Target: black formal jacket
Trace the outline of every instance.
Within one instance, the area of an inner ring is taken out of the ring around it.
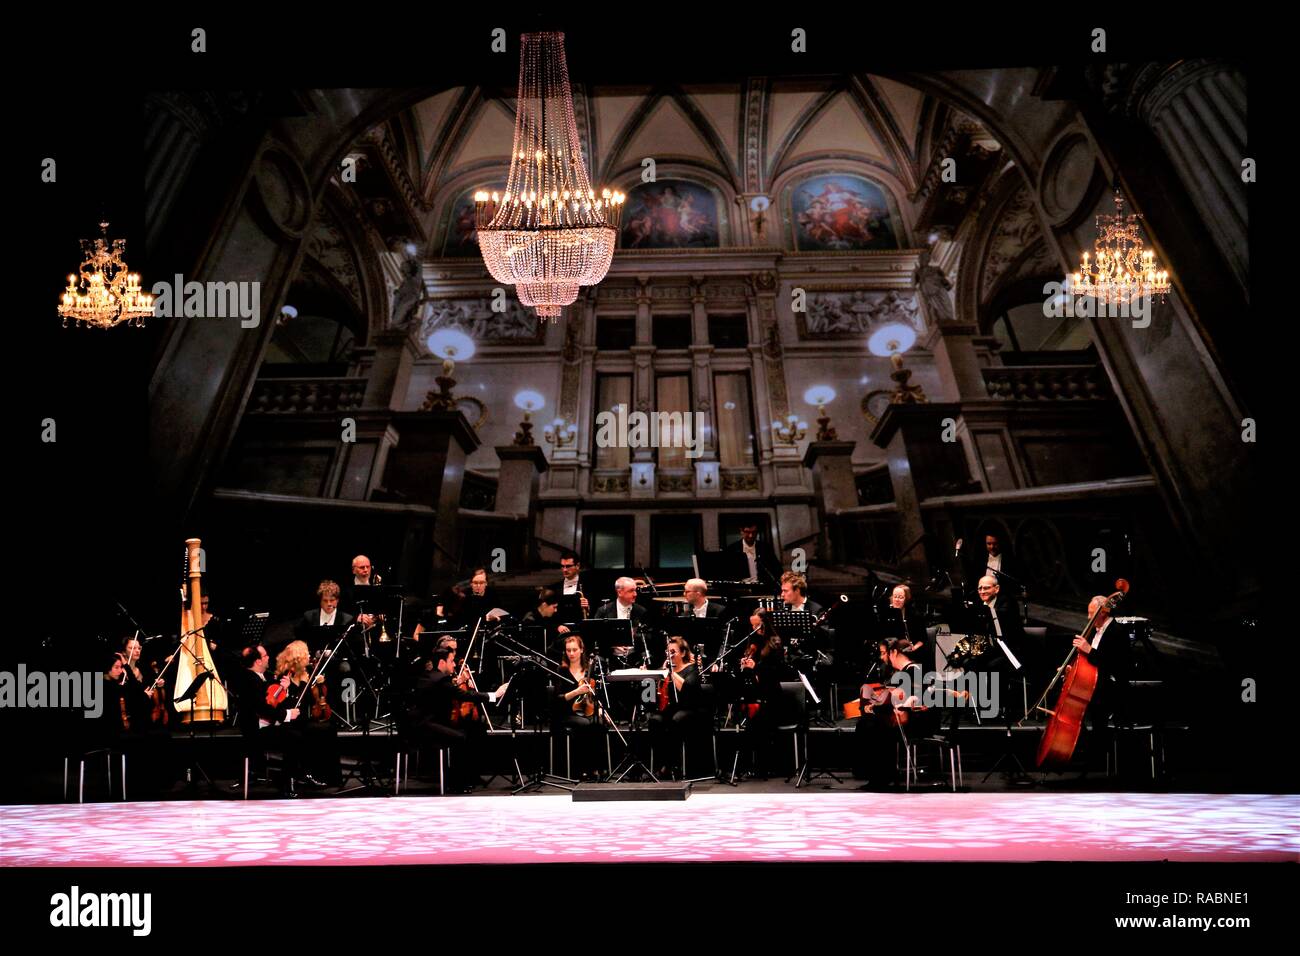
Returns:
[[[590,616],[597,619],[618,619],[617,606],[617,599],[604,602]],[[642,605],[635,603],[631,606],[630,619],[634,625],[640,625],[648,622],[649,614]]]
[[[781,566],[777,560],[770,544],[766,539],[759,538],[756,543],[756,561],[759,581],[765,583],[778,581],[781,575]],[[728,553],[744,553],[743,541],[738,540],[722,549]]]
[[[1029,650],[1024,632],[1021,611],[1017,602],[1000,591],[993,602],[1002,638],[1021,665],[1021,673],[1030,669]],[[977,608],[977,627],[982,628],[991,638],[996,634],[991,615],[986,605],[981,604]],[[997,659],[1006,660],[995,644],[993,653]],[[1004,669],[1014,671],[1008,662]]]
[[[706,605],[705,619],[716,619],[724,617],[726,612],[725,606],[719,602],[709,600]],[[686,610],[679,616],[684,617],[695,617],[694,609],[684,603],[682,606]]]
[[[453,707],[460,702],[487,703],[489,699],[487,694],[464,690],[457,686],[450,676],[436,669],[429,671],[424,671],[416,679],[412,705],[407,717],[417,723],[427,720],[440,724],[450,724]]]
[[[237,723],[241,731],[246,735],[255,734],[260,728],[259,720],[264,719],[273,724],[282,722],[292,699],[287,697],[285,702],[278,706],[267,704],[266,693],[272,682],[266,675],[260,675],[248,668],[240,667],[234,674],[229,686],[235,695],[237,706]]]
[[[320,616],[320,610],[319,606],[304,613],[302,617],[295,623],[294,630],[295,639],[305,641],[312,650],[318,649],[325,640],[328,629],[322,629],[319,624]],[[355,619],[353,615],[344,611],[340,607],[336,609],[334,628],[342,629],[353,623]],[[337,640],[338,633],[334,633],[334,639]]]

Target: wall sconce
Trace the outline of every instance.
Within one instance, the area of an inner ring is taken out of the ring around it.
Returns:
[[[558,417],[550,424],[545,426],[543,434],[546,441],[555,446],[557,450],[562,449],[574,443],[576,439],[577,425],[573,423],[567,423],[563,417]]]
[[[784,422],[774,421],[772,425],[777,444],[786,445],[794,445],[804,437],[808,427],[806,422],[799,419],[797,415],[790,414]]]
[[[893,368],[890,376],[897,386],[890,397],[891,404],[923,403],[928,402],[921,387],[908,382],[912,372],[904,367],[902,353],[912,347],[918,337],[915,328],[905,323],[889,322],[876,329],[868,339],[868,350],[875,355],[890,358]]]
[[[473,339],[461,329],[453,327],[446,327],[435,330],[428,338],[427,345],[429,352],[435,356],[443,359],[442,375],[435,378],[439,392],[430,391],[421,410],[453,410],[456,406],[456,400],[452,392],[456,383],[452,376],[456,360],[467,360],[475,354],[476,346]]]
[[[837,393],[829,385],[816,385],[809,388],[804,394],[804,402],[817,407],[819,417],[817,421],[819,426],[816,436],[816,441],[834,441],[838,439],[835,429],[829,426],[830,419],[825,410],[824,406],[835,399]]]
[[[514,404],[524,411],[524,418],[515,434],[513,444],[521,446],[532,446],[536,444],[532,434],[531,413],[544,407],[545,400],[541,394],[532,390],[525,390],[517,393],[514,397]]]

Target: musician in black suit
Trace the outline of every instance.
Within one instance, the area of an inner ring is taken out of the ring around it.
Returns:
[[[416,681],[412,704],[407,712],[408,730],[416,741],[447,747],[452,754],[453,789],[466,790],[478,779],[475,740],[463,728],[454,725],[451,716],[454,707],[463,702],[478,704],[498,703],[504,695],[509,682],[501,684],[494,692],[484,694],[461,688],[455,683],[456,651],[454,645],[440,644],[430,655]]]
[[[1090,749],[1095,753],[1105,753],[1110,747],[1110,718],[1122,714],[1127,690],[1131,663],[1128,635],[1110,626],[1114,623],[1106,607],[1108,599],[1101,594],[1091,598],[1088,607],[1089,618],[1096,614],[1095,629],[1088,639],[1076,634],[1072,646],[1098,669],[1097,684],[1087,709],[1090,728]]]
[[[896,785],[898,766],[896,756],[899,745],[908,744],[934,733],[939,721],[940,711],[932,707],[925,709],[926,684],[933,681],[934,672],[927,673],[917,659],[918,651],[904,637],[894,642],[887,650],[889,677],[879,682],[883,685],[876,698],[867,699],[868,687],[863,687],[863,708],[855,729],[854,740],[856,752],[854,777],[867,780],[866,789],[885,789]]]
[[[1028,679],[1032,669],[1019,606],[1014,599],[1003,593],[997,578],[992,575],[985,575],[979,579],[978,592],[981,601],[973,628],[975,632],[987,634],[992,644],[991,650],[980,658],[977,667],[983,670],[995,671],[1001,675],[1001,703],[1009,726],[1013,714],[1019,715],[1023,709],[1024,693],[1017,691],[1022,679]]]
[[[553,660],[560,659],[563,649],[563,636],[560,632],[562,628],[558,619],[559,596],[555,590],[544,587],[538,589],[534,608],[521,615],[520,624],[526,628],[541,628],[545,635],[543,646],[545,654]],[[568,634],[568,628],[563,628],[564,632]]]
[[[746,580],[756,583],[773,583],[777,581],[781,572],[780,566],[769,542],[758,537],[758,523],[750,523],[741,528],[741,538],[723,549],[726,553],[739,553],[745,555],[748,563],[749,575]]]
[[[238,705],[237,723],[246,741],[258,751],[280,750],[284,755],[286,779],[280,792],[285,796],[296,796],[293,784],[295,779],[317,789],[326,785],[301,769],[305,747],[299,721],[305,716],[293,706],[288,694],[288,677],[282,683],[286,690],[285,699],[277,706],[267,701],[267,691],[274,683],[267,676],[270,659],[265,646],[256,645],[243,649],[240,666],[231,685]]]
[[[636,602],[637,588],[635,580],[629,577],[619,577],[615,582],[616,599],[604,601],[591,617],[598,619],[608,619],[631,620],[634,628],[647,622],[649,616],[645,608]]]
[[[884,615],[881,637],[891,641],[900,638],[905,638],[911,643],[911,652],[909,656],[916,660],[921,661],[927,635],[924,617],[915,600],[910,586],[906,584],[898,584],[890,592],[888,607]]]
[[[591,607],[585,591],[580,558],[574,551],[564,551],[561,555],[559,564],[562,576],[560,580],[547,586],[560,596],[559,612],[563,623],[579,621],[590,614]]]
[[[296,639],[305,641],[310,649],[317,650],[325,643],[329,635],[333,634],[353,623],[354,619],[353,615],[339,608],[340,593],[341,589],[337,583],[328,579],[321,582],[316,591],[319,603],[318,607],[308,611],[295,623],[294,632]],[[329,631],[322,630],[330,627]]]
[[[987,575],[993,575],[1004,590],[1011,594],[1018,594],[1026,587],[1019,562],[1005,552],[1000,535],[996,532],[989,532],[984,535],[983,543],[984,547],[983,554],[972,569],[975,573],[970,576],[973,580]]]
[[[690,578],[685,582],[684,591],[683,614],[703,619],[718,619],[723,617],[725,613],[725,608],[723,604],[708,599],[707,592],[707,582],[699,578]]]

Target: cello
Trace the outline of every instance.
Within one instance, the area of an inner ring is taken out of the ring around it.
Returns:
[[[1072,647],[1053,681],[1044,692],[1036,706],[1051,716],[1037,750],[1036,765],[1040,768],[1064,767],[1069,762],[1077,745],[1086,711],[1098,683],[1098,670],[1086,654],[1080,655],[1077,648]],[[1088,641],[1095,635],[1098,618],[1114,609],[1124,598],[1131,586],[1125,579],[1117,579],[1116,589],[1092,615],[1079,636]],[[1040,706],[1059,678],[1062,683],[1054,711]]]

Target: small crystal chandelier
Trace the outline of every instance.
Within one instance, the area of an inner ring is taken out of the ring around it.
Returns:
[[[1088,252],[1083,253],[1080,270],[1066,279],[1070,294],[1078,298],[1094,297],[1098,302],[1113,306],[1125,305],[1149,296],[1163,298],[1171,289],[1168,272],[1157,268],[1153,252],[1143,246],[1138,214],[1123,215],[1123,197],[1116,190],[1115,197],[1116,215],[1096,217],[1098,236],[1094,244],[1095,260],[1091,262]]]
[[[563,32],[548,32],[522,35],[516,123],[508,181],[504,193],[480,191],[475,196],[479,247],[489,272],[497,281],[516,285],[519,301],[547,319],[557,319],[563,307],[576,301],[579,286],[596,284],[604,278],[611,263],[625,195],[604,188],[599,197],[591,186],[580,148],[565,57]]]
[[[107,240],[108,222],[100,222],[101,238],[81,241],[85,261],[80,265],[79,276],[71,273],[57,313],[63,318],[65,328],[72,321],[88,326],[109,328],[124,322],[140,326],[153,311],[153,296],[141,291],[139,274],[129,273],[124,258],[126,240]]]

